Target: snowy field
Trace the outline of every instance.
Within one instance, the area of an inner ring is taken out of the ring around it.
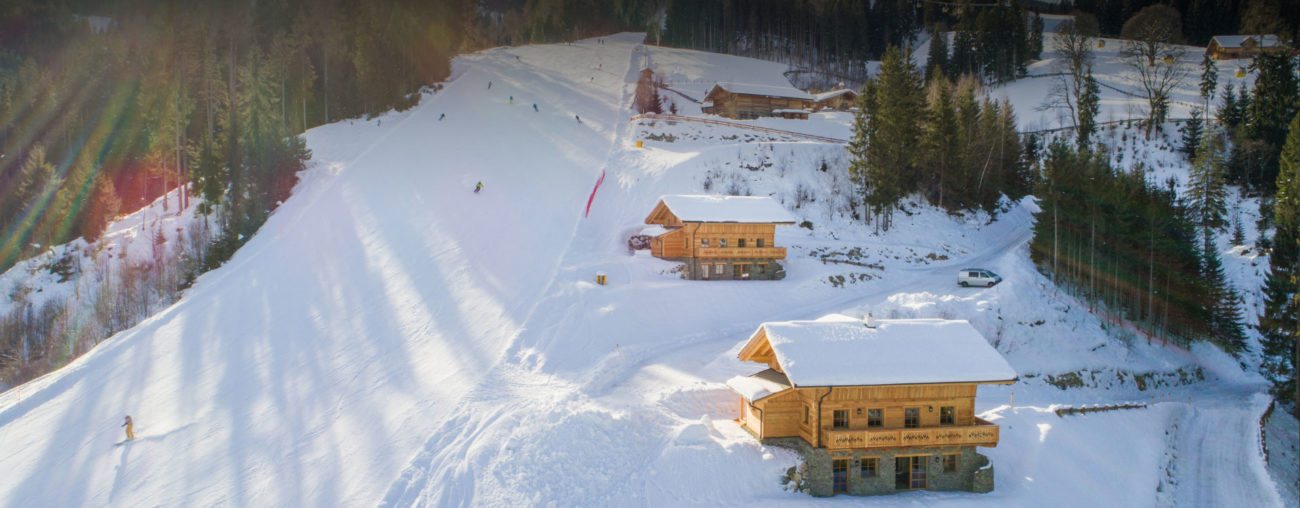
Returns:
[[[1094,315],[1035,271],[1028,256],[1035,201],[1007,202],[998,214],[954,217],[912,202],[883,235],[852,217],[844,147],[682,123],[628,121],[637,72],[648,58],[683,86],[727,79],[782,84],[784,65],[690,51],[640,47],[638,33],[568,44],[495,49],[457,58],[452,79],[410,111],[318,127],[305,135],[314,158],[293,195],[226,266],[202,276],[179,303],[106,342],[68,367],[0,396],[0,506],[144,505],[631,506],[845,504],[976,506],[1278,506],[1287,504],[1260,454],[1259,419],[1267,404],[1263,381],[1214,348],[1165,346]],[[722,382],[761,368],[735,360],[739,348],[761,321],[812,319],[832,314],[968,319],[1022,376],[1020,384],[981,389],[976,412],[1002,426],[1000,446],[985,450],[996,470],[996,490],[989,494],[914,492],[890,497],[819,500],[782,490],[778,477],[799,459],[790,451],[762,446],[736,425],[736,396]],[[698,282],[679,279],[672,263],[628,251],[627,243],[662,194],[703,192],[774,197],[803,224],[778,229],[776,244],[789,247],[786,279],[776,282]],[[834,114],[772,127],[848,137],[848,115]],[[958,289],[955,270],[968,266],[989,267],[1007,280],[992,289]],[[1141,408],[1058,416],[1061,407],[1136,402]],[[123,414],[135,418],[138,441],[119,446]],[[602,169],[606,174],[587,219],[582,211]],[[596,272],[608,273],[609,286],[593,284]]]

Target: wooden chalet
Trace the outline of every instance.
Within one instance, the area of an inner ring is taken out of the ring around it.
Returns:
[[[1240,59],[1251,58],[1261,54],[1268,53],[1289,52],[1290,50],[1277,35],[1219,35],[1212,38],[1206,50],[1214,60]]]
[[[719,82],[709,89],[702,103],[702,113],[737,119],[751,119],[763,117],[807,118],[807,113],[812,111],[815,105],[813,96],[801,90],[791,87]]]
[[[780,203],[768,197],[716,196],[706,195],[667,195],[662,197],[644,221],[651,226],[641,233],[650,237],[650,248],[652,256],[685,262],[684,276],[689,279],[704,280],[771,280],[783,278],[785,273],[779,262],[786,257],[786,248],[774,246],[776,225],[793,225],[795,220]]]
[[[830,110],[839,111],[847,111],[856,106],[858,95],[854,90],[846,88],[840,88],[831,91],[815,94],[815,106],[818,111]]]
[[[741,360],[764,364],[768,368],[753,375],[733,377],[726,383],[739,394],[739,424],[762,441],[801,449],[807,466],[805,480],[812,494],[822,496],[840,494],[868,495],[915,489],[992,491],[992,468],[975,447],[998,445],[999,426],[975,416],[975,397],[979,384],[1012,384],[1018,376],[996,350],[967,321],[934,319],[872,320],[833,315],[816,321],[765,322],[755,331],[738,355]]]

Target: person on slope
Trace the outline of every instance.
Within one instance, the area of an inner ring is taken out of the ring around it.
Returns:
[[[513,104],[513,95],[509,96],[509,104]]]
[[[478,181],[475,187],[474,192],[475,194],[479,193],[483,188],[483,183],[480,181]]]
[[[536,103],[533,103],[533,109],[536,111],[534,112],[539,112],[539,109]]]
[[[125,415],[124,423],[120,426],[125,428],[126,440],[131,441],[135,439],[133,427],[133,421],[130,415]]]
[[[577,116],[575,113],[575,120],[580,124],[582,123],[580,118],[578,114]]]
[[[445,117],[446,116],[445,113],[441,113],[438,119],[438,121],[442,121]]]
[[[492,81],[489,81],[487,88],[489,90],[491,89],[492,85]]]

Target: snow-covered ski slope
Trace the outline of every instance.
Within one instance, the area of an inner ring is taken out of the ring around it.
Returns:
[[[735,425],[736,399],[722,381],[762,369],[734,359],[739,346],[762,320],[812,319],[830,313],[969,319],[1022,375],[1022,384],[983,390],[977,410],[1002,425],[1002,445],[986,452],[995,463],[997,490],[988,495],[918,492],[869,500],[877,504],[1014,506],[1210,504],[1238,495],[1250,507],[1282,504],[1263,466],[1249,419],[1258,419],[1260,383],[1211,348],[1168,349],[1108,326],[1037,273],[1028,258],[1034,202],[1011,203],[997,216],[954,217],[911,203],[891,231],[880,235],[848,215],[847,159],[842,146],[757,136],[747,130],[626,120],[636,72],[645,60],[698,82],[748,76],[777,81],[782,68],[754,60],[689,51],[639,47],[637,33],[567,44],[496,49],[458,58],[453,79],[411,111],[317,128],[306,135],[315,160],[294,194],[229,264],[203,277],[178,304],[108,342],[68,367],[0,397],[0,506],[130,505],[659,506],[823,503],[782,489],[778,477],[799,459],[789,451],[760,445]],[[778,282],[695,282],[678,279],[671,263],[628,252],[627,242],[661,194],[702,192],[773,196],[807,226],[780,228],[776,243],[790,249],[786,279]],[[988,290],[956,288],[955,270],[965,266],[987,266],[1007,281]],[[1148,408],[1060,417],[1051,411],[1060,404],[1147,402]],[[834,114],[808,120],[809,133],[844,129],[846,120]],[[137,441],[117,447],[123,414],[135,417]],[[607,172],[588,219],[581,214],[601,169]],[[1079,386],[1065,391],[1045,382],[1049,376],[1078,376]],[[1212,463],[1231,460],[1232,471],[1212,471]],[[596,272],[608,273],[609,286],[591,283]]]

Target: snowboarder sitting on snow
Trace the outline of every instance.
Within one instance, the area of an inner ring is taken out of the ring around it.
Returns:
[[[124,422],[121,426],[125,428],[126,438],[129,441],[133,441],[135,437],[133,429],[133,422],[132,418],[126,414]]]
[[[474,191],[474,193],[478,193],[482,190],[483,186],[483,184],[480,180],[476,185]]]

